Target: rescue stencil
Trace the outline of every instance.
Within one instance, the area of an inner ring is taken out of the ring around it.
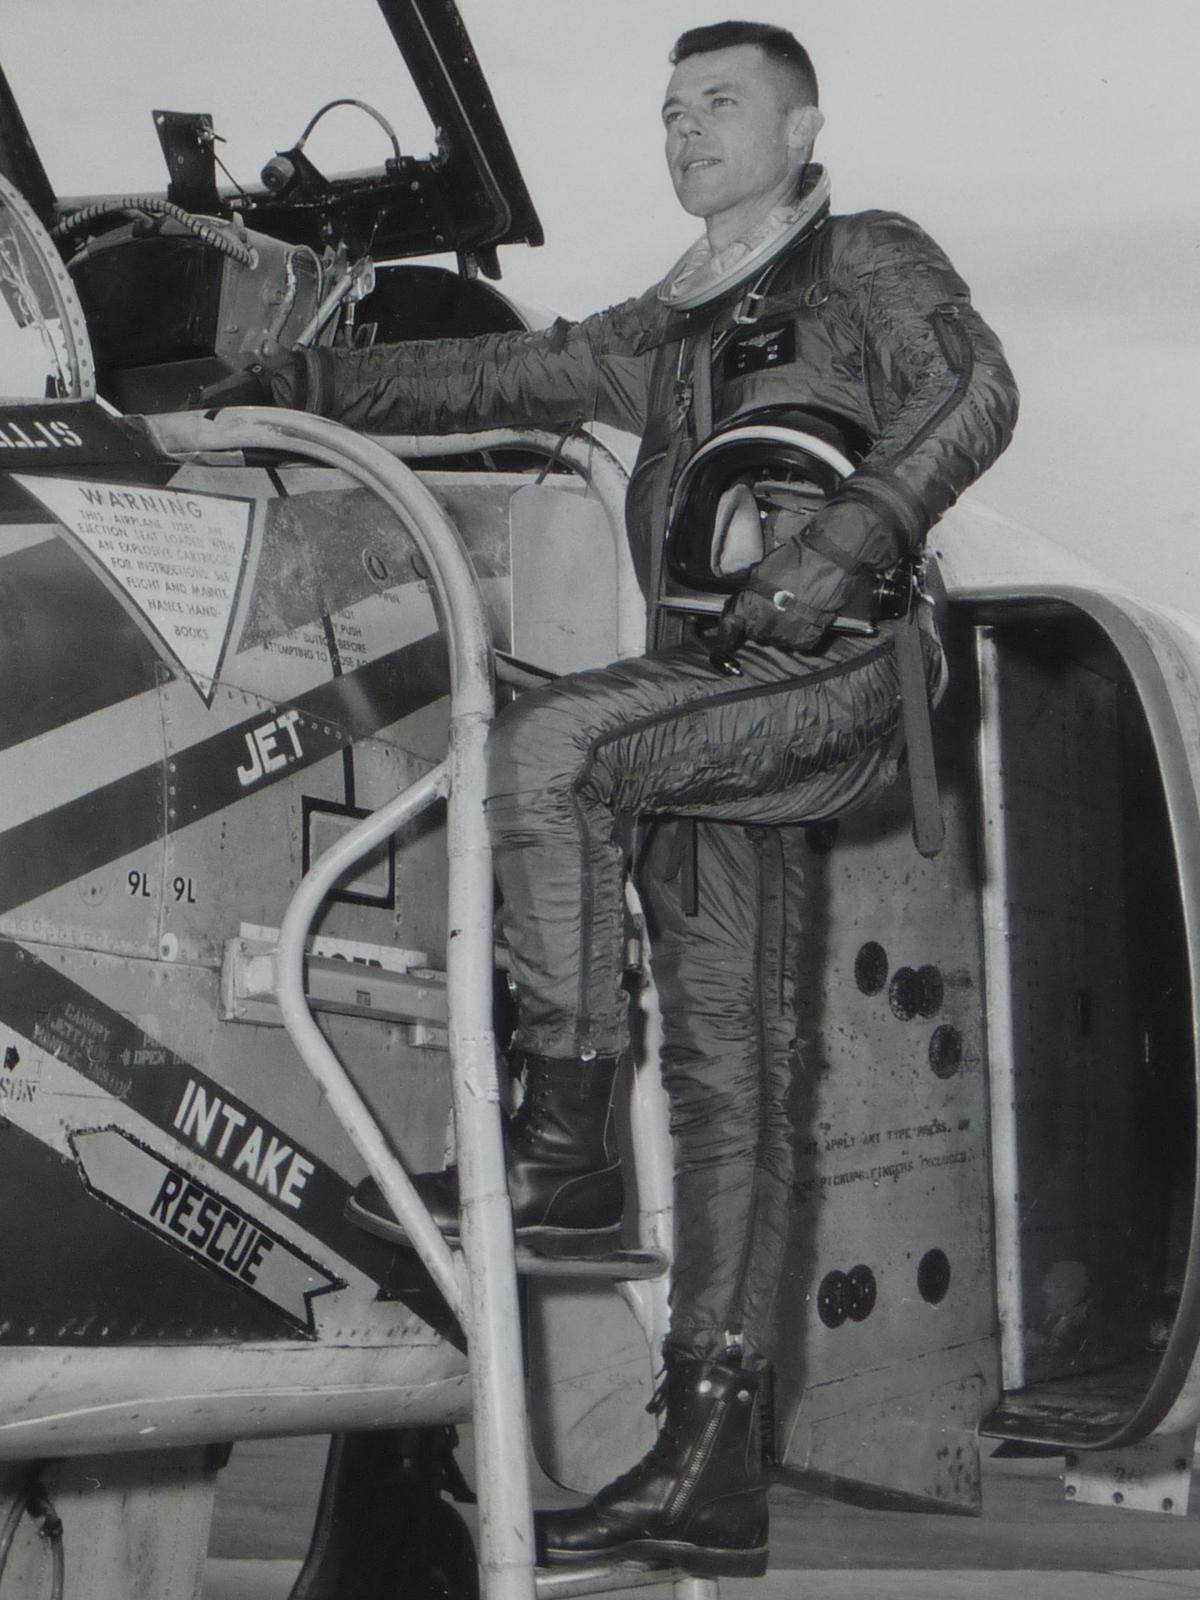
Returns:
[[[310,1299],[345,1285],[209,1187],[119,1129],[109,1128],[75,1133],[70,1140],[87,1188],[205,1265],[270,1302],[309,1334],[315,1333]]]
[[[15,480],[51,512],[91,562],[135,609],[141,623],[166,649],[208,704],[223,661],[246,566],[253,506],[252,500],[155,487],[14,474]]]
[[[191,1165],[189,1154],[211,1163],[223,1173],[287,1217],[294,1219],[314,1241],[381,1283],[391,1267],[392,1250],[347,1221],[343,1211],[352,1186],[284,1130],[118,1012],[19,945],[0,936],[0,1021],[19,1035],[12,1047],[20,1060],[40,1050],[111,1097],[109,1111],[97,1113],[94,1100],[79,1099],[82,1115],[93,1127],[101,1118],[112,1128],[121,1104],[173,1140],[178,1140],[175,1171]],[[57,1144],[63,1100],[39,1095],[26,1105],[11,1094],[5,1103],[32,1136]]]

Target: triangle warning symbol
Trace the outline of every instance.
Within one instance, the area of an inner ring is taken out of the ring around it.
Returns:
[[[14,479],[54,515],[87,561],[126,604],[152,640],[180,668],[209,705],[223,660],[245,571],[253,506],[250,499],[143,485],[13,474]]]

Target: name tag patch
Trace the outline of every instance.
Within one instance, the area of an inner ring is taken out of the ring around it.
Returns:
[[[726,347],[723,360],[723,375],[727,380],[792,363],[796,360],[796,338],[794,321],[789,320],[770,327],[753,327]]]

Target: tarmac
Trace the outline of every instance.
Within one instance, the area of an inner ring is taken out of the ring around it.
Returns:
[[[1062,1458],[1014,1458],[992,1454],[984,1462],[983,1514],[975,1517],[864,1509],[780,1483],[772,1488],[771,1564],[765,1579],[720,1579],[720,1600],[1092,1600],[1200,1600],[1200,1527],[1195,1510],[1185,1516],[1073,1503],[1064,1495]],[[239,1445],[221,1480],[201,1600],[287,1600],[306,1550],[324,1458],[324,1440],[294,1440]],[[607,1600],[674,1600],[672,1582],[648,1585],[606,1590]]]

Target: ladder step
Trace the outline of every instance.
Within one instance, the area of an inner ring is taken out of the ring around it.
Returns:
[[[518,1245],[516,1252],[516,1266],[519,1274],[532,1277],[590,1278],[616,1281],[650,1279],[663,1276],[668,1270],[668,1258],[664,1251],[637,1248],[612,1250],[601,1255],[571,1256],[549,1255]]]
[[[634,1588],[671,1585],[685,1579],[685,1575],[675,1568],[625,1561],[564,1568],[537,1568],[535,1574],[535,1586],[538,1600],[569,1600],[573,1597],[597,1594],[623,1594]],[[691,1579],[692,1584],[699,1583],[698,1595],[718,1596],[719,1590],[714,1579],[705,1588],[703,1580]]]
[[[582,1278],[611,1281],[648,1280],[665,1276],[669,1268],[669,1259],[665,1250],[629,1248],[608,1250],[599,1254],[567,1255],[550,1255],[518,1244],[515,1253],[518,1275],[545,1278]],[[398,1260],[415,1260],[417,1252],[409,1240],[391,1240]],[[452,1239],[449,1246],[457,1256],[462,1247],[457,1239]]]

